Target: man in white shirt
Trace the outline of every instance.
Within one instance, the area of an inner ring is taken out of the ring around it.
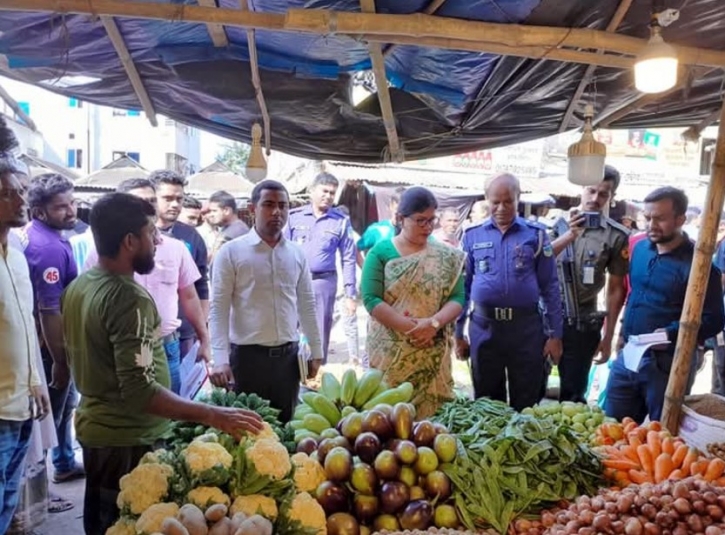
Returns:
[[[280,182],[266,179],[255,186],[251,198],[254,226],[247,234],[223,245],[217,253],[213,266],[209,323],[214,364],[211,377],[213,385],[233,388],[237,392],[257,393],[281,411],[280,420],[285,422],[290,420],[299,394],[300,374],[298,361],[299,339],[298,324],[302,327],[311,348],[308,378],[315,378],[322,360],[322,344],[316,316],[311,277],[304,252],[299,245],[285,238],[282,231],[289,217],[289,194]]]
[[[33,291],[27,263],[23,254],[17,248],[9,246],[8,235],[11,228],[19,228],[27,223],[27,211],[26,190],[14,174],[14,168],[8,158],[7,151],[13,148],[13,142],[0,138],[0,219],[0,333],[0,396],[3,400],[0,404],[0,482],[0,533],[6,533],[9,529],[19,496],[18,492],[33,425],[33,418],[43,418],[50,412],[50,403],[43,389],[37,358],[39,350],[33,315]]]

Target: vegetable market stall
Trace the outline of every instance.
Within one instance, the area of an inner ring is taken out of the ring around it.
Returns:
[[[324,372],[319,392],[305,392],[291,422],[282,427],[276,419],[278,412],[257,396],[214,390],[204,401],[215,404],[257,410],[266,422],[264,432],[237,443],[229,436],[201,426],[177,423],[169,449],[148,454],[134,471],[122,479],[119,506],[124,514],[108,535],[268,535],[272,533],[307,535],[362,535],[374,533],[481,533],[519,535],[671,534],[698,533],[716,535],[725,532],[725,461],[718,456],[725,444],[714,444],[700,452],[653,422],[641,427],[629,420],[619,422],[606,418],[599,409],[572,403],[549,403],[517,412],[499,401],[458,399],[445,403],[431,420],[416,421],[412,385],[405,383],[390,389],[376,369],[360,376],[348,369],[340,379]]]

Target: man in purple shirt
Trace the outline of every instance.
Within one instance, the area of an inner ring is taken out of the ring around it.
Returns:
[[[318,324],[322,337],[323,349],[323,365],[327,362],[330,334],[332,327],[337,285],[337,251],[341,256],[347,313],[352,316],[356,310],[356,259],[357,251],[349,218],[332,206],[339,184],[338,179],[328,173],[322,173],[315,178],[311,191],[311,204],[290,212],[288,225],[285,230],[285,237],[303,245],[312,276],[316,305]]]
[[[469,318],[469,303],[474,302],[469,325],[471,366],[475,397],[488,397],[509,403],[516,411],[534,405],[540,400],[547,356],[558,362],[562,352],[563,312],[553,249],[543,226],[516,216],[520,190],[519,181],[512,175],[504,174],[492,179],[485,191],[491,210],[492,217],[465,230],[462,245],[467,258],[464,283],[466,305],[456,328],[457,350],[459,358],[469,354],[469,346],[463,335],[465,323]],[[543,319],[539,305],[540,299],[544,305]]]
[[[58,437],[58,446],[52,450],[52,459],[55,470],[54,479],[56,484],[85,476],[83,467],[76,463],[72,443],[72,416],[77,400],[77,394],[70,375],[63,335],[60,307],[60,298],[64,290],[77,276],[77,269],[69,242],[62,235],[63,231],[73,229],[76,223],[76,212],[72,182],[58,174],[45,174],[32,179],[28,193],[32,222],[26,229],[28,243],[24,251],[29,265],[35,300],[35,311],[39,324],[42,357],[49,388],[50,400]]]

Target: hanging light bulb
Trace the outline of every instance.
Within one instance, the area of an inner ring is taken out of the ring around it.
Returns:
[[[585,122],[581,139],[568,147],[568,179],[571,183],[584,186],[600,184],[604,177],[606,150],[606,145],[594,139],[592,123],[594,112],[593,106],[589,103],[585,109]]]
[[[262,128],[258,123],[254,123],[251,133],[252,137],[252,143],[250,153],[247,162],[245,170],[246,177],[255,183],[265,179],[267,175],[267,163],[261,146]]]
[[[635,76],[635,85],[638,90],[645,93],[659,93],[672,88],[677,83],[678,61],[675,49],[664,41],[661,34],[661,27],[656,21],[651,26],[651,36],[649,41],[637,58],[634,66]]]

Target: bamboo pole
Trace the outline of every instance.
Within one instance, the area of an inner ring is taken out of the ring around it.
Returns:
[[[255,95],[262,115],[264,131],[264,145],[267,156],[271,155],[271,120],[268,111],[262,88],[259,70],[256,41],[256,33],[254,29],[247,29],[247,40],[250,59],[250,66],[252,77],[252,83],[255,90]],[[240,0],[240,10],[249,12],[248,0]]]
[[[568,127],[575,109],[581,98],[584,91],[591,80],[597,67],[597,64],[590,64],[587,68],[568,105],[559,129],[560,133],[564,132]],[[621,23],[634,0],[621,0],[617,8],[605,30],[607,32],[614,33]],[[604,50],[598,50],[597,54],[602,55]]]
[[[434,15],[443,5],[447,0],[432,0],[425,8],[422,12],[429,15]],[[398,45],[394,44],[387,47],[383,52],[383,56],[388,56]]]
[[[595,64],[599,66],[626,70],[634,68],[635,58],[607,54],[601,55],[595,53],[566,49],[551,48],[540,46],[514,47],[495,43],[467,41],[456,39],[448,39],[433,37],[424,37],[420,38],[394,35],[370,35],[364,34],[353,38],[359,37],[363,40],[370,42],[391,43],[418,46],[427,46],[446,49],[459,50],[535,59],[543,59],[584,64],[588,65]]]
[[[20,107],[18,103],[4,88],[5,87],[0,86],[0,97],[26,125],[29,128],[34,132],[37,132],[38,130],[36,125],[30,116]]]
[[[715,242],[725,197],[725,101],[720,112],[720,122],[711,177],[705,206],[687,287],[686,295],[681,317],[673,363],[665,395],[662,419],[663,424],[674,436],[678,433],[682,408],[701,321],[704,299],[712,263],[712,257],[715,247]]]
[[[385,61],[380,43],[369,42],[368,47],[371,59],[382,116],[385,129],[388,140],[388,144],[392,160],[398,163],[402,162],[404,158],[397,131],[388,84]],[[363,12],[375,13],[375,0],[361,0],[361,8]]]
[[[203,7],[191,5],[112,0],[0,0],[0,10],[35,11],[115,16],[199,23],[213,23],[237,27],[301,32],[317,34],[384,35],[394,37],[388,42],[405,44],[396,37],[432,37],[477,43],[483,41],[514,48],[524,46],[537,46],[552,49],[565,47],[602,50],[627,55],[637,55],[647,43],[646,39],[582,28],[564,28],[495,23],[464,20],[420,14],[393,15],[302,9],[288,10],[285,14],[254,12],[244,12],[239,10]],[[725,67],[725,51],[674,45],[680,63],[714,67]]]
[[[527,46],[541,46],[553,48],[569,47],[574,48],[595,49],[637,56],[649,40],[592,29],[535,26],[482,22],[427,15],[418,13],[403,15],[357,13],[322,10],[289,9],[285,21],[285,29],[314,33],[333,34],[370,34],[418,37],[435,37],[480,42],[485,37],[485,41],[514,47]],[[684,64],[720,67],[725,63],[725,52],[670,44],[675,48],[679,61]]]
[[[207,30],[215,47],[226,47],[229,43],[223,26],[218,24],[207,24]],[[216,0],[197,0],[199,5],[205,7],[210,7],[217,8]]]
[[[101,21],[125,70],[130,82],[143,109],[149,121],[154,127],[158,126],[158,121],[156,115],[155,109],[123,39],[113,17],[105,16],[101,16]]]

